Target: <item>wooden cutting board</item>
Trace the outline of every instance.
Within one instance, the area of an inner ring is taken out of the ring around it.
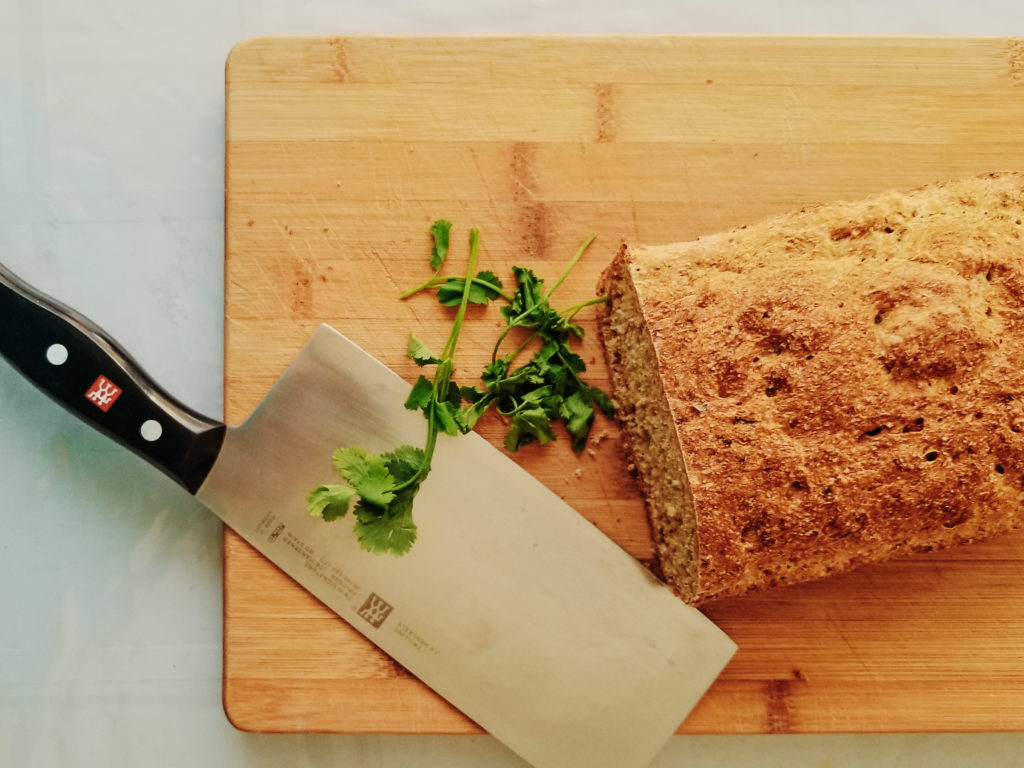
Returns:
[[[410,330],[438,349],[447,335],[449,313],[427,295],[400,302],[399,293],[428,276],[429,224],[439,217],[454,221],[450,271],[463,268],[470,225],[482,231],[480,266],[507,277],[512,263],[533,267],[551,282],[587,234],[599,236],[560,292],[566,305],[593,296],[597,276],[622,241],[653,244],[688,239],[799,206],[992,170],[1024,168],[1024,41],[1003,39],[868,39],[667,37],[329,38],[260,38],[239,44],[226,63],[226,412],[231,424],[244,420],[318,323],[331,323],[411,381],[419,373],[403,354]],[[689,733],[1024,730],[1024,534],[878,566],[832,580],[711,604],[705,612],[739,643],[740,652],[680,730]],[[224,701],[232,722],[246,730],[474,734],[478,729],[228,532],[225,539]],[[589,449],[576,457],[564,439],[514,455],[527,469],[643,561],[653,556],[644,510],[624,462],[615,425],[599,420]],[[501,323],[495,309],[472,312],[460,345],[458,380],[471,380],[487,358]],[[593,330],[593,315],[584,313],[582,352],[594,384],[607,386],[607,370]],[[503,425],[493,417],[478,431],[500,445]]]

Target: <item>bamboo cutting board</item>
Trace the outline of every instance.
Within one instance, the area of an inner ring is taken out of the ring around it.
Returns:
[[[598,237],[560,292],[565,304],[592,297],[598,275],[622,241],[653,244],[688,239],[799,206],[987,171],[1024,168],[1024,41],[1001,39],[889,39],[601,37],[557,38],[260,38],[239,44],[226,63],[226,413],[230,424],[244,420],[318,323],[329,322],[411,381],[419,373],[403,354],[410,329],[435,349],[443,346],[451,315],[427,295],[400,302],[399,293],[428,277],[429,223],[440,217],[454,221],[450,271],[463,269],[469,226],[482,229],[481,267],[507,277],[512,263],[532,267],[550,281],[591,231]],[[1024,730],[1024,534],[878,566],[832,580],[711,604],[705,612],[738,642],[740,652],[680,730],[689,733]],[[478,729],[228,532],[225,539],[224,705],[233,723],[246,730],[474,734]],[[653,557],[643,506],[623,461],[615,425],[598,420],[588,449],[576,457],[565,441],[523,449],[515,459],[642,561]],[[501,323],[495,309],[472,312],[457,354],[457,380],[469,382],[487,359]],[[593,383],[607,387],[607,370],[587,313],[582,351]],[[490,417],[478,430],[500,446],[502,424]]]

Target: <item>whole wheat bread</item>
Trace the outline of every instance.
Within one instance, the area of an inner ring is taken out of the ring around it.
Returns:
[[[1019,526],[1024,496],[1024,174],[1000,173],[889,193],[861,201],[820,205],[691,242],[652,247],[624,245],[602,276],[599,290],[611,300],[601,308],[599,329],[611,369],[615,399],[627,449],[646,499],[663,577],[684,600],[694,603],[766,587],[808,581],[895,556],[977,540]]]

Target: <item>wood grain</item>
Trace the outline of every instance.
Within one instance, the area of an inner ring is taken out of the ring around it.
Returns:
[[[799,206],[976,173],[1024,167],[1024,42],[1006,39],[622,37],[354,38],[299,37],[250,39],[232,50],[226,70],[226,407],[229,423],[243,421],[317,324],[329,322],[411,381],[419,373],[403,354],[409,329],[439,348],[447,332],[447,313],[426,296],[402,302],[398,293],[428,276],[429,224],[438,217],[454,221],[452,269],[465,262],[468,227],[482,228],[481,265],[506,276],[512,264],[533,266],[550,280],[591,231],[599,237],[560,292],[567,302],[592,297],[598,274],[622,241],[656,243],[687,239]],[[689,733],[768,733],[1001,730],[1024,729],[1024,535],[1014,535],[965,548],[879,565],[840,578],[712,604],[705,611],[739,643],[740,652],[679,731]],[[246,730],[405,733],[476,733],[477,728],[309,596],[230,532],[225,536],[225,707],[234,724]],[[564,441],[513,457],[641,560],[650,561],[652,547],[642,504],[623,460],[616,426],[602,421],[588,450],[576,457]],[[459,349],[460,376],[469,379],[486,360],[499,322],[495,313],[474,311]],[[581,350],[595,384],[607,385],[607,372],[590,316],[580,316],[588,333]],[[502,424],[491,418],[479,430],[500,445]]]

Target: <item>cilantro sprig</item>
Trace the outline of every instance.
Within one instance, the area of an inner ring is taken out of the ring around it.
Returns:
[[[413,500],[429,472],[439,433],[455,435],[462,431],[456,417],[461,403],[460,388],[451,379],[454,368],[454,355],[470,298],[473,274],[479,247],[479,231],[475,228],[470,231],[470,251],[468,267],[462,283],[462,292],[451,331],[440,355],[435,355],[412,333],[409,339],[406,354],[420,366],[435,366],[433,378],[420,375],[405,401],[405,408],[422,411],[428,422],[425,448],[404,445],[389,453],[373,454],[356,445],[335,450],[333,464],[345,483],[320,486],[309,494],[307,507],[311,514],[332,521],[346,516],[353,498],[358,498],[355,508],[355,532],[362,549],[375,553],[406,554],[416,540],[417,528],[412,516]],[[448,250],[450,223],[441,221],[430,230],[435,242],[430,263],[439,270]]]
[[[513,297],[501,310],[506,326],[494,345],[491,360],[481,375],[482,386],[462,390],[463,397],[470,402],[465,420],[474,424],[492,403],[497,413],[508,419],[509,427],[504,440],[505,449],[513,452],[530,442],[546,443],[556,439],[554,424],[561,422],[571,438],[572,450],[583,451],[596,414],[595,408],[609,417],[613,415],[612,401],[602,390],[587,383],[581,376],[587,367],[581,357],[571,349],[572,338],[583,339],[583,329],[573,321],[578,312],[588,306],[605,301],[603,297],[581,302],[557,311],[551,304],[552,294],[563,282],[594,239],[593,234],[579,248],[552,287],[545,291],[544,281],[531,270],[516,266],[512,268],[517,284]],[[500,348],[512,331],[517,328],[526,329],[526,336],[512,352],[499,357]],[[514,364],[533,341],[540,341],[530,360],[518,368]]]
[[[432,289],[441,305],[457,309],[444,350],[437,356],[413,332],[409,337],[406,354],[420,367],[434,366],[432,378],[421,374],[410,390],[404,407],[422,412],[428,424],[424,448],[403,445],[388,453],[372,454],[355,445],[335,450],[332,463],[345,483],[323,485],[313,490],[308,497],[308,512],[329,522],[347,516],[354,498],[355,533],[363,549],[375,553],[406,554],[418,537],[412,514],[413,500],[428,474],[439,434],[457,435],[471,431],[491,407],[508,423],[504,447],[512,452],[531,442],[546,443],[556,439],[555,425],[561,423],[570,437],[573,451],[583,451],[598,409],[608,417],[614,413],[610,397],[581,378],[586,368],[583,359],[571,349],[572,340],[583,338],[583,329],[573,321],[578,311],[605,300],[599,297],[556,310],[551,303],[552,294],[564,281],[595,237],[591,236],[580,247],[551,288],[531,270],[515,265],[512,270],[517,287],[509,294],[496,274],[489,271],[476,272],[480,232],[474,227],[470,233],[470,254],[464,275],[440,275],[449,250],[451,222],[439,219],[432,225],[431,278],[401,295],[402,300]],[[485,305],[493,301],[504,302],[500,311],[505,325],[476,386],[460,387],[452,380],[455,351],[470,303]],[[522,336],[514,350],[499,356],[503,345],[518,328]],[[529,361],[517,365],[522,355],[533,346]]]

